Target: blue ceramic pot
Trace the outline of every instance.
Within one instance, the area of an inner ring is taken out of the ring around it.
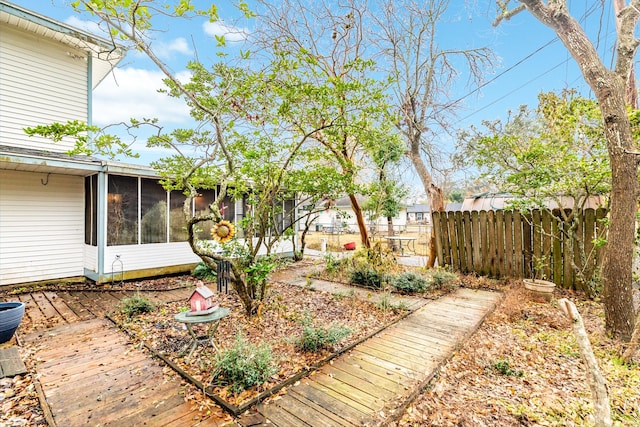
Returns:
[[[23,317],[25,309],[25,304],[21,302],[0,302],[0,344],[7,342],[12,338]]]

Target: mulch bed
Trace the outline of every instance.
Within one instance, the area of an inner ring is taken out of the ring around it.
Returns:
[[[212,383],[215,366],[214,360],[215,352],[209,345],[200,345],[188,361],[180,353],[190,338],[183,325],[175,320],[174,316],[189,305],[187,301],[170,303],[159,307],[153,312],[132,317],[116,312],[110,317],[136,341],[140,342],[169,360],[190,377],[205,385],[211,385],[211,392],[232,406],[239,407],[268,390],[323,361],[342,348],[360,340],[403,316],[407,313],[380,309],[370,302],[355,297],[316,291],[280,282],[271,282],[270,293],[261,315],[248,318],[236,294],[214,294],[215,305],[231,309],[230,314],[220,322],[216,335],[217,346],[222,350],[231,347],[239,334],[252,344],[268,343],[278,370],[268,382],[237,394],[230,391],[229,385]],[[352,332],[334,348],[325,349],[318,352],[303,352],[296,344],[297,338],[301,335],[305,318],[312,318],[314,326],[327,328],[334,324],[348,327]],[[204,335],[206,326],[195,324],[194,329],[197,335]],[[209,284],[210,289],[215,289],[215,284]]]

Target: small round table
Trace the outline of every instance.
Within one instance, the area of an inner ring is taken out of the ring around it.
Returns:
[[[231,309],[221,307],[208,314],[202,315],[195,315],[188,312],[182,312],[175,315],[175,320],[186,325],[186,327],[191,337],[190,342],[186,344],[179,354],[179,356],[182,356],[188,352],[187,363],[199,344],[205,344],[209,343],[217,352],[218,349],[214,341],[216,332],[219,326],[220,320],[227,316]],[[208,324],[206,335],[202,336],[197,336],[194,331],[192,325],[197,323]]]

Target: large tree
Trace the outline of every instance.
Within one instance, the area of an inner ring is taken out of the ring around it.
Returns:
[[[451,122],[454,117],[454,111],[460,107],[459,102],[451,101],[450,90],[453,84],[465,77],[470,84],[478,85],[481,81],[485,71],[494,61],[492,52],[486,48],[461,48],[457,46],[443,46],[439,41],[438,35],[447,13],[451,13],[449,0],[433,0],[423,1],[405,0],[385,0],[371,10],[375,23],[372,38],[378,47],[394,83],[393,88],[394,104],[397,111],[397,127],[406,140],[406,154],[412,163],[429,198],[431,211],[444,211],[444,193],[433,177],[444,166],[443,151],[434,140],[452,129]],[[435,238],[431,239],[428,262],[431,267],[435,262]]]
[[[293,61],[296,66],[291,68],[292,75],[308,84],[315,98],[309,97],[306,104],[296,107],[307,109],[314,114],[306,114],[306,122],[298,121],[295,126],[325,128],[311,135],[320,148],[328,153],[337,169],[343,174],[347,187],[347,193],[357,222],[362,244],[370,248],[371,242],[362,208],[356,196],[363,191],[362,180],[359,174],[363,166],[371,161],[370,149],[383,140],[378,137],[387,111],[385,91],[388,83],[375,78],[375,65],[368,55],[364,35],[363,9],[357,0],[349,0],[338,4],[326,1],[314,2],[299,0],[284,0],[278,3],[262,1],[257,14],[260,29],[256,35],[256,42],[264,48]]]
[[[601,59],[583,27],[571,14],[566,1],[521,0],[517,2],[506,0],[498,2],[499,10],[496,25],[503,19],[509,19],[519,12],[526,10],[542,23],[553,30],[579,66],[585,80],[592,90],[599,104],[611,167],[611,202],[608,241],[616,244],[607,243],[603,268],[604,290],[604,304],[607,330],[615,336],[625,339],[631,338],[634,325],[634,307],[632,291],[632,270],[636,216],[639,190],[638,175],[638,166],[640,159],[636,142],[633,137],[625,98],[626,88],[639,42],[634,33],[640,17],[640,0],[633,0],[618,13],[619,21],[615,61],[612,68],[607,67],[605,60]],[[513,3],[520,3],[512,9]]]

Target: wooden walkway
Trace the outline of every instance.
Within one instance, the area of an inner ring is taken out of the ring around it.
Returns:
[[[137,291],[95,291],[86,290],[82,291],[44,291],[18,295],[19,300],[25,303],[25,316],[20,328],[28,333],[61,325],[70,324],[83,320],[101,318],[111,311],[115,309],[122,299],[134,295]],[[156,304],[173,301],[187,300],[192,290],[185,288],[166,291],[143,291],[144,297]]]
[[[124,335],[109,320],[97,318],[60,326],[23,337],[24,341],[36,346],[37,374],[49,407],[56,425],[65,427],[86,426],[217,426],[216,422],[184,400],[184,387],[177,375],[164,372],[166,368],[150,358],[149,354],[132,346]]]
[[[335,426],[359,426],[383,423],[385,418],[399,411],[415,397],[453,353],[481,324],[484,319],[498,305],[501,295],[495,292],[460,289],[452,294],[428,303],[409,316],[337,359],[297,385],[288,389],[287,395],[258,406],[257,412],[239,420],[242,425],[265,425],[280,427]]]

